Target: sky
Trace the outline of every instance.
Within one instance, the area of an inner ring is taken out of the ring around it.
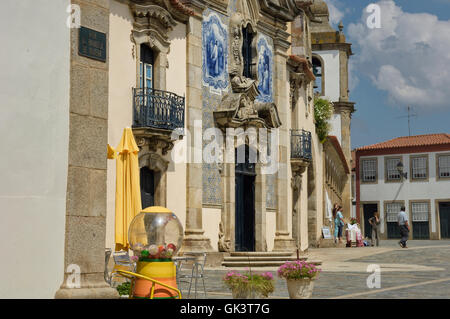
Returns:
[[[450,0],[325,0],[329,7],[331,24],[336,29],[342,19],[347,42],[352,43],[353,54],[349,61],[350,76],[349,80],[350,100],[355,102],[356,111],[352,117],[351,139],[353,148],[385,141],[396,137],[409,135],[407,106],[411,107],[410,129],[412,135],[439,133],[450,133]],[[367,19],[373,12],[366,12],[366,8],[371,4],[376,4],[380,8],[381,28],[368,28]]]

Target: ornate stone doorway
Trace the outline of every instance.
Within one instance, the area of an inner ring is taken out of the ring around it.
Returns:
[[[251,150],[247,145],[243,145],[236,150],[235,171],[235,251],[255,251],[255,180],[256,174],[255,167],[255,163],[251,163]],[[239,151],[245,151],[245,163],[239,163],[238,158]]]

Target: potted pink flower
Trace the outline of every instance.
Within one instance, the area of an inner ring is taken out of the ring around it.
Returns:
[[[317,268],[315,264],[304,261],[297,260],[295,261],[289,261],[280,266],[277,273],[280,278],[286,279],[289,295],[291,299],[307,299],[311,297],[314,285],[314,281],[321,270]]]

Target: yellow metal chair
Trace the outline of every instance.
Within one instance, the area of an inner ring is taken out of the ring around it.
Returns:
[[[150,299],[154,299],[155,285],[157,284],[164,287],[177,293],[177,299],[181,299],[182,298],[181,291],[174,287],[165,284],[161,282],[146,276],[136,273],[128,271],[120,270],[118,270],[114,271],[126,278],[131,280],[130,292],[129,297],[130,299],[133,298],[133,286],[136,279],[137,278],[146,280],[152,282],[152,284],[149,295],[150,295]]]

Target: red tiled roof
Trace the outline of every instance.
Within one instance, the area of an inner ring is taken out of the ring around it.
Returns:
[[[433,134],[412,136],[408,136],[395,138],[387,141],[375,144],[364,146],[355,150],[357,151],[372,150],[391,149],[409,147],[417,147],[450,144],[450,134],[442,133],[440,134]]]

